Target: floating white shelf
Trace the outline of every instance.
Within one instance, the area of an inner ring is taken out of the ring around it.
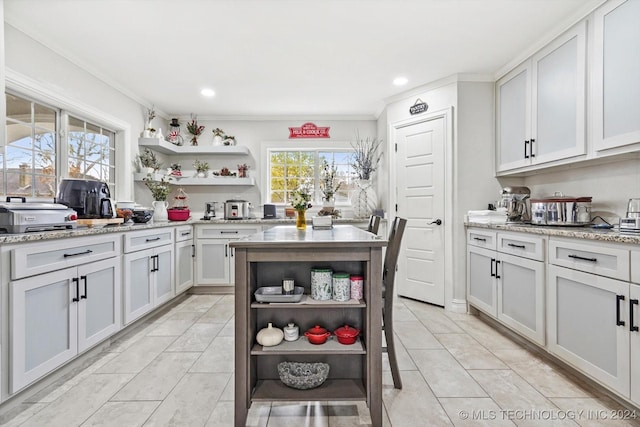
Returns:
[[[255,179],[250,177],[246,178],[209,176],[205,178],[189,177],[181,177],[171,176],[170,184],[174,185],[195,186],[213,185],[220,186],[251,186],[255,185]],[[143,173],[134,173],[134,181],[142,181],[148,174]],[[168,177],[168,175],[152,174],[153,180],[160,181],[164,175],[164,177]]]
[[[249,155],[249,149],[245,146],[223,146],[201,145],[197,146],[185,145],[179,146],[171,143],[159,138],[139,138],[138,141],[139,146],[150,148],[158,152],[166,154],[209,154],[232,155]]]

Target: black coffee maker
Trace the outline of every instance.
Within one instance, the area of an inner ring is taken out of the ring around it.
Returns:
[[[106,183],[98,180],[78,179],[63,179],[60,184],[56,202],[68,206],[76,211],[79,219],[88,219],[113,218],[115,211],[113,202],[110,196],[110,191]]]

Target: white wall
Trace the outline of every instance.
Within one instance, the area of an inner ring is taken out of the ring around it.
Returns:
[[[208,162],[212,171],[226,167],[233,171],[237,170],[237,164],[246,163],[250,166],[249,173],[256,181],[256,187],[234,186],[199,186],[183,187],[189,196],[188,203],[194,217],[201,217],[204,211],[205,203],[210,201],[223,202],[229,199],[240,199],[247,200],[253,204],[255,217],[262,217],[262,191],[265,187],[262,181],[263,166],[267,160],[261,158],[262,144],[266,142],[287,142],[294,141],[298,146],[316,147],[318,143],[331,145],[332,142],[348,142],[355,141],[355,134],[357,129],[361,138],[377,137],[376,120],[306,120],[302,119],[262,120],[215,120],[198,118],[198,124],[206,126],[199,140],[198,146],[213,145],[212,129],[221,128],[226,134],[235,136],[238,145],[249,147],[250,156],[212,155],[198,156],[199,160]],[[309,121],[320,127],[330,126],[329,139],[299,139],[289,140],[289,127],[299,127]],[[165,168],[173,162],[180,163],[183,170],[193,170],[194,156],[185,155],[173,156],[160,156]],[[137,203],[150,204],[151,197],[143,182],[137,182],[135,186],[135,199]],[[185,125],[189,118],[180,118],[182,133],[186,134]],[[162,130],[164,135],[168,133],[165,125]],[[185,145],[190,143],[185,139]]]

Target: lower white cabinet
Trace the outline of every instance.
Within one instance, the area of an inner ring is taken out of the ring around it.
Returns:
[[[52,371],[81,352],[93,346],[119,330],[121,326],[120,277],[120,257],[107,259],[10,282],[10,310],[11,364],[10,393],[14,393],[44,375]]]
[[[545,345],[545,303],[544,299],[545,277],[545,264],[540,260],[542,251],[529,249],[536,249],[543,245],[543,240],[515,234],[497,234],[497,242],[506,242],[504,251],[511,253],[500,252],[503,246],[498,246],[498,250],[488,248],[486,243],[490,241],[495,245],[496,240],[488,233],[470,230],[468,235],[467,258],[467,299],[470,304],[502,322],[524,336],[541,345]],[[518,256],[511,254],[521,251],[524,256]],[[538,259],[531,259],[526,256]]]
[[[175,295],[174,284],[174,255],[173,244],[153,248],[130,253],[124,255],[124,321],[125,325],[147,313],[159,305],[169,300]]]
[[[235,282],[235,267],[234,253],[233,249],[228,246],[230,242],[255,233],[261,230],[261,226],[241,225],[196,225],[196,285],[210,285],[233,286]]]
[[[547,305],[548,327],[548,347],[549,351],[627,398],[630,390],[630,364],[630,360],[629,301],[629,283],[553,265],[549,265],[548,273],[548,294]]]
[[[630,346],[631,376],[631,386],[630,399],[640,406],[640,363],[637,362],[640,361],[640,308],[639,304],[640,298],[640,286],[632,284],[630,285],[629,316]]]
[[[194,271],[195,249],[193,233],[193,226],[189,226],[176,227],[175,240],[175,281],[176,295],[182,293],[194,285]]]

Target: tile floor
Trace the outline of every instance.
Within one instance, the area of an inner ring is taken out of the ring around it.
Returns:
[[[440,308],[401,298],[396,305],[396,330],[399,341],[399,361],[404,387],[401,391],[394,389],[385,354],[383,378],[384,425],[396,427],[439,426],[640,426],[638,420],[611,420],[622,408],[600,390],[572,376],[498,332],[475,316],[445,312]],[[233,295],[192,295],[129,332],[92,360],[87,368],[35,395],[19,406],[0,414],[0,426],[119,426],[233,426]],[[368,426],[370,422],[365,404],[350,402],[253,404],[247,425],[275,427],[286,426]]]

